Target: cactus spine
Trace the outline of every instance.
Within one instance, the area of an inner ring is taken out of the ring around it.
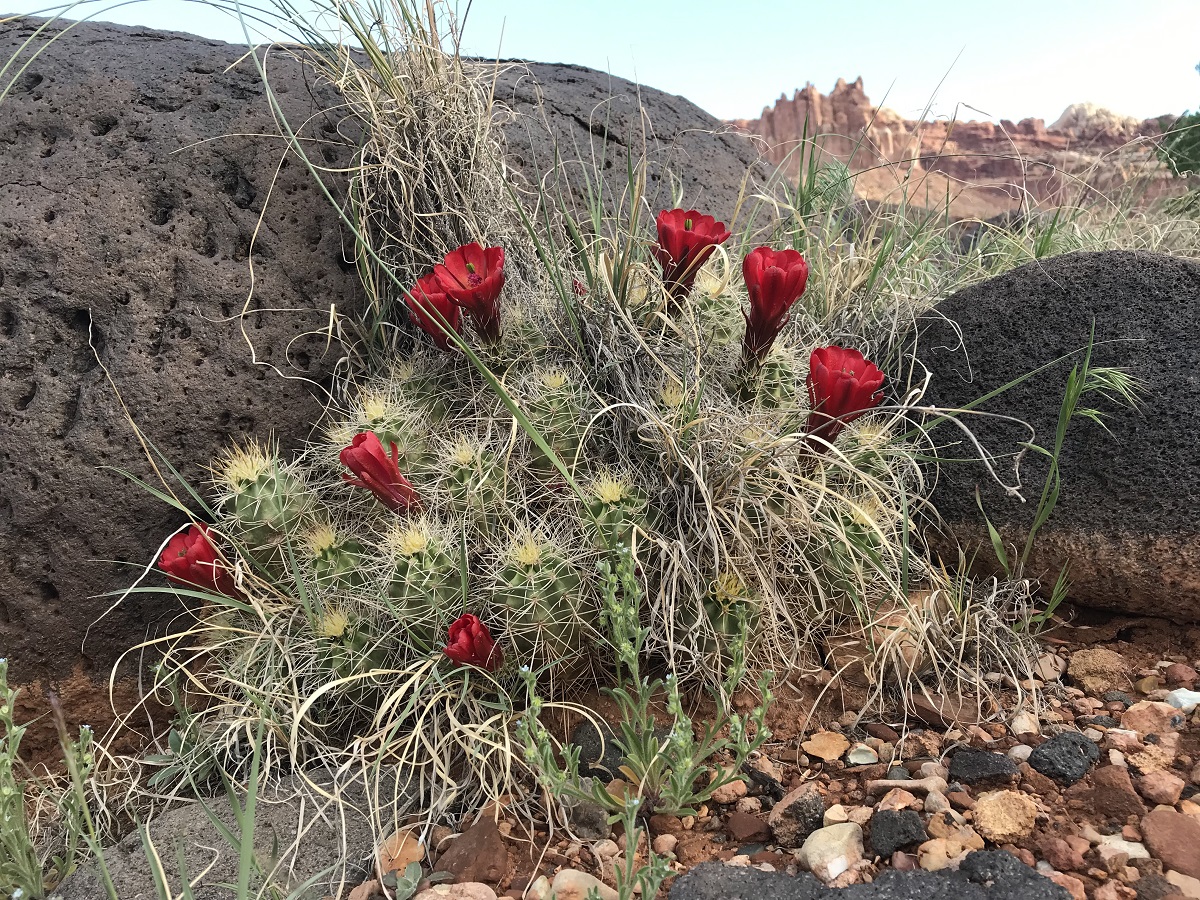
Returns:
[[[506,634],[519,662],[533,664],[559,663],[570,660],[578,655],[581,644],[579,607],[581,584],[580,576],[555,548],[531,535],[517,538],[510,552],[508,561],[498,575],[495,596],[502,617],[506,624]]]
[[[362,566],[364,549],[358,541],[337,534],[331,525],[322,523],[311,529],[305,537],[318,586],[326,588],[343,587],[360,587],[367,581]]]
[[[394,562],[386,590],[390,608],[403,624],[406,631],[417,645],[427,650],[433,647],[450,621],[458,615],[462,606],[460,575],[458,568],[446,552],[442,540],[425,521],[399,526],[387,539]]]
[[[259,444],[253,442],[227,452],[220,470],[220,481],[227,490],[225,500],[242,529],[244,538],[253,545],[263,546],[294,530],[313,505],[313,500],[301,481],[291,470],[283,466],[274,454],[268,454]]]

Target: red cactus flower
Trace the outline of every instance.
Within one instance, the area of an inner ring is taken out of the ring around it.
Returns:
[[[807,420],[806,428],[809,438],[819,438],[831,444],[845,426],[881,402],[884,374],[859,351],[834,345],[813,350],[810,359],[810,369],[807,380],[811,411]],[[810,441],[810,446],[821,446]]]
[[[490,344],[499,339],[500,331],[498,297],[505,283],[503,247],[484,248],[474,241],[447,254],[442,264],[434,267],[434,274],[442,290],[470,315],[479,331]]]
[[[691,290],[698,272],[717,246],[725,242],[731,235],[722,222],[718,222],[711,215],[703,215],[695,210],[672,209],[660,212],[656,220],[658,239],[654,252],[663,272],[663,282],[675,303],[683,300]]]
[[[449,640],[443,651],[447,657],[460,664],[479,667],[494,673],[503,665],[503,652],[495,642],[488,628],[474,614],[464,614],[448,627]]]
[[[411,292],[405,296],[406,303],[415,324],[432,337],[437,346],[443,350],[450,350],[450,340],[446,330],[446,325],[455,333],[461,334],[462,324],[462,310],[441,287],[434,273],[430,273],[418,279]]]
[[[400,472],[397,465],[398,451],[396,444],[392,442],[390,458],[385,452],[378,436],[373,432],[368,431],[355,435],[350,446],[342,449],[339,455],[341,462],[349,468],[357,478],[343,473],[342,478],[349,484],[370,490],[379,501],[395,512],[407,512],[411,507],[420,505],[420,498],[414,487]]]
[[[236,596],[238,592],[233,576],[223,565],[211,540],[208,525],[194,522],[187,531],[176,534],[170,539],[159,560],[159,566],[173,583],[209,590],[228,596]]]
[[[762,363],[779,332],[788,321],[791,307],[804,292],[808,276],[808,265],[800,253],[792,249],[776,251],[768,247],[757,247],[746,256],[743,263],[743,275],[749,296],[750,306],[743,343],[743,354],[747,363]]]

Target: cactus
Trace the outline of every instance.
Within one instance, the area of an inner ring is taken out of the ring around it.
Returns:
[[[724,571],[712,580],[708,591],[697,606],[678,615],[676,633],[681,642],[693,641],[697,651],[705,657],[718,657],[727,661],[728,649],[734,639],[745,633],[749,639],[755,634],[760,623],[759,604],[752,596],[739,576],[732,571]],[[701,621],[701,616],[707,623],[707,628]]]
[[[564,370],[548,368],[539,375],[535,386],[536,394],[527,407],[531,420],[551,448],[566,466],[572,467],[579,453],[585,424],[581,419],[582,397],[578,387]],[[557,470],[536,446],[533,452],[532,467],[538,474],[550,476],[557,474]]]
[[[383,446],[388,449],[394,444],[397,451],[397,465],[401,472],[412,474],[427,469],[431,462],[428,443],[425,436],[430,431],[419,414],[414,413],[414,406],[403,398],[396,398],[384,392],[368,391],[363,394],[359,402],[359,414],[357,431],[373,431],[379,438]]]
[[[384,666],[386,661],[385,649],[377,639],[367,621],[348,613],[340,607],[334,607],[323,611],[315,626],[316,633],[328,643],[325,652],[326,661],[332,674],[338,678],[350,678]],[[362,689],[360,685],[350,687],[356,692]]]
[[[450,506],[454,513],[478,524],[485,533],[492,531],[489,519],[495,515],[497,505],[502,500],[501,481],[503,474],[498,465],[495,454],[489,449],[478,443],[467,440],[460,440],[450,446],[444,457],[442,469],[446,472],[444,483],[450,495]]]
[[[241,528],[243,536],[252,545],[265,546],[296,529],[313,505],[313,499],[298,476],[289,468],[282,465],[274,454],[269,454],[257,442],[251,442],[242,447],[234,448],[226,453],[220,465],[219,481],[226,490],[224,502]]]
[[[778,409],[795,404],[798,366],[794,357],[776,348],[763,363],[757,375],[757,400],[766,409]]]
[[[446,552],[444,542],[427,521],[421,520],[399,526],[386,537],[386,545],[394,561],[386,589],[387,602],[390,610],[403,624],[406,631],[416,645],[427,650],[433,648],[443,633],[446,625],[456,617],[463,605],[459,568]]]
[[[642,524],[646,505],[645,499],[635,489],[631,480],[608,473],[602,473],[591,482],[587,503],[588,511],[597,530],[598,543],[601,549],[614,549],[619,546],[631,546],[635,526]]]
[[[308,550],[318,586],[326,588],[341,587],[361,587],[366,581],[363,565],[363,547],[358,541],[340,535],[328,524],[322,523],[313,527],[305,536],[304,543]]]
[[[526,533],[515,541],[510,551],[508,562],[497,575],[494,596],[497,612],[506,625],[505,636],[517,659],[526,664],[552,664],[570,661],[578,657],[581,646],[580,592],[582,584],[579,575],[555,547]]]

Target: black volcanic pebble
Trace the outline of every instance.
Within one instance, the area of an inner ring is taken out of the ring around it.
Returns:
[[[1005,755],[984,750],[966,748],[958,751],[951,760],[949,768],[949,780],[970,786],[990,786],[1008,783],[1018,772],[1017,763]]]
[[[912,809],[903,810],[882,810],[875,812],[870,821],[870,844],[875,855],[886,859],[896,851],[929,840],[920,815]]]
[[[1064,785],[1072,785],[1084,777],[1092,765],[1099,759],[1100,751],[1096,744],[1082,735],[1071,732],[1065,732],[1046,741],[1034,749],[1028,759],[1029,765],[1038,772]]]

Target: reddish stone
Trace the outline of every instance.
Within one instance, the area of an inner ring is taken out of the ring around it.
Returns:
[[[1055,781],[1032,767],[1028,762],[1021,762],[1019,768],[1022,788],[1028,788],[1031,793],[1042,795],[1056,795],[1060,788]]]
[[[974,808],[975,802],[965,791],[954,791],[947,794],[947,798],[954,807],[961,810],[970,810]]]
[[[1145,812],[1145,806],[1134,789],[1127,769],[1120,766],[1107,766],[1095,770],[1090,777],[1090,784],[1082,782],[1068,789],[1066,793],[1067,797],[1080,802],[1081,807],[1106,822],[1122,825],[1131,817],[1141,817]]]
[[[1123,729],[1135,731],[1142,735],[1154,734],[1163,735],[1170,733],[1181,727],[1185,719],[1180,710],[1165,703],[1153,701],[1140,701],[1125,711],[1120,720]]]
[[[769,840],[771,836],[771,830],[766,821],[754,815],[735,810],[726,817],[725,824],[726,830],[730,838],[740,844]]]
[[[656,836],[668,833],[675,834],[683,830],[682,825],[682,821],[679,817],[670,815],[656,814],[650,818],[649,823],[651,833]]]
[[[507,849],[496,822],[486,814],[481,820],[469,828],[453,841],[449,848],[438,860],[435,871],[450,873],[456,883],[479,882],[495,885],[507,874],[508,860]]]
[[[1191,666],[1180,663],[1174,663],[1165,670],[1164,675],[1167,685],[1172,688],[1179,687],[1192,689],[1200,678],[1200,674]]]
[[[1040,855],[1058,871],[1063,872],[1083,870],[1085,863],[1081,853],[1060,837],[1052,835],[1044,835],[1038,839],[1036,846]]]
[[[1137,791],[1151,803],[1172,806],[1178,803],[1186,783],[1180,778],[1168,771],[1159,769],[1149,772],[1137,781]]]
[[[1136,900],[1137,896],[1137,892],[1133,889],[1117,882],[1111,880],[1106,882],[1094,891],[1094,900]]]
[[[1055,872],[1049,876],[1053,882],[1066,890],[1073,900],[1086,900],[1086,891],[1084,883],[1077,878],[1060,872]]]
[[[894,745],[898,743],[900,739],[899,734],[888,725],[881,723],[868,723],[864,725],[865,731],[871,736]]]
[[[1142,818],[1141,826],[1144,842],[1154,857],[1162,861],[1164,868],[1200,879],[1200,820],[1171,809],[1159,808]]]

